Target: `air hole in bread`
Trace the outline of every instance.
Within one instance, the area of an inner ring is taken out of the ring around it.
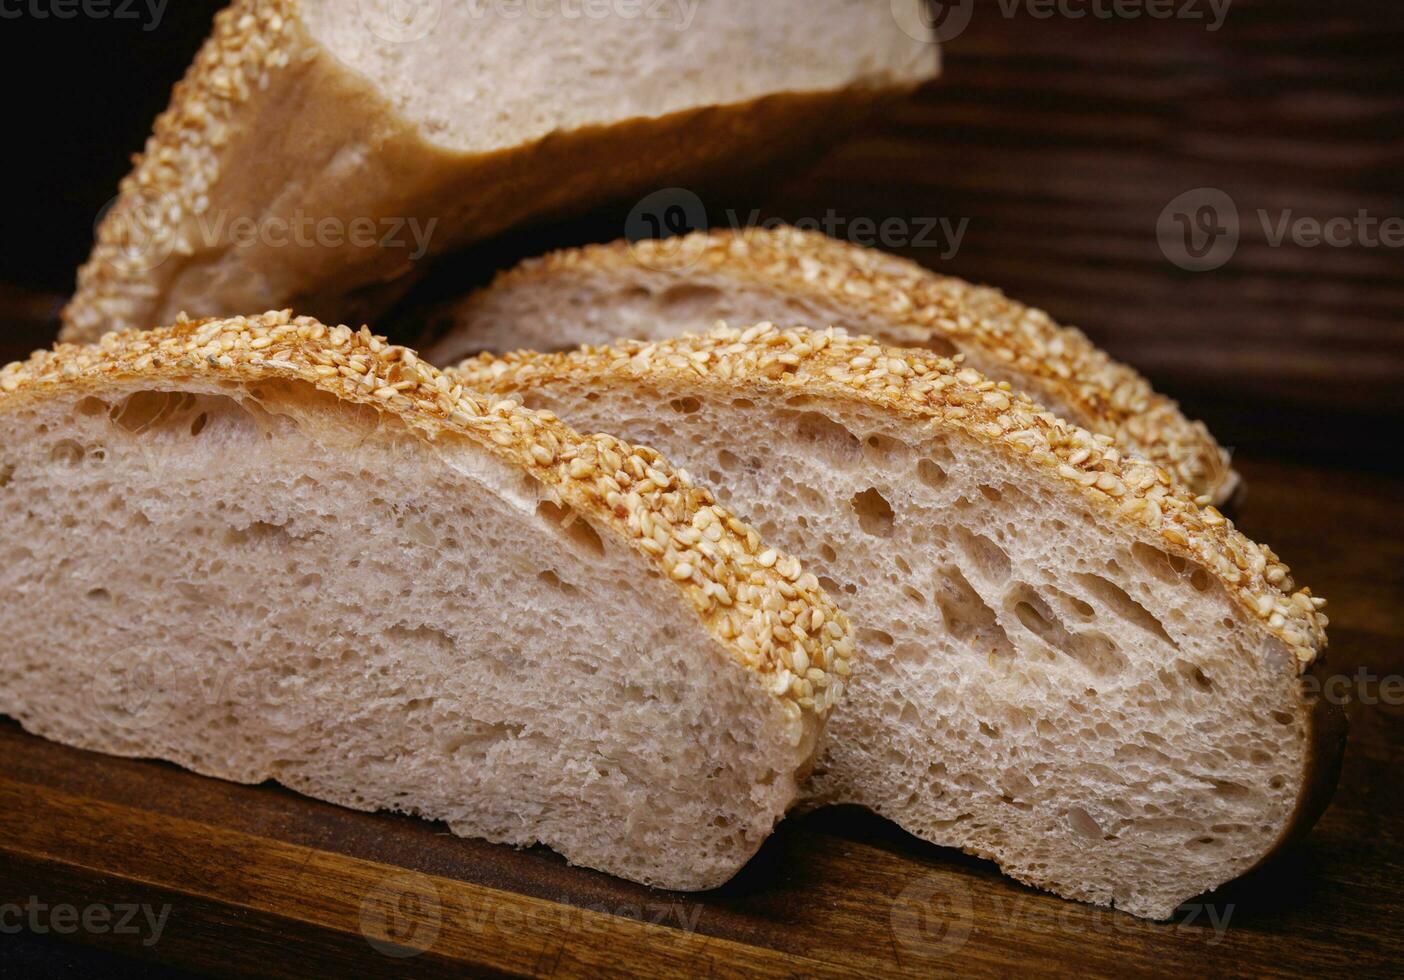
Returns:
[[[963,527],[956,527],[955,532],[956,539],[965,555],[984,577],[993,583],[1001,583],[1007,580],[1011,571],[1011,562],[1008,554],[993,541],[983,535],[970,531]]]
[[[1187,563],[1185,559],[1141,542],[1137,542],[1132,545],[1132,554],[1145,569],[1167,583],[1177,582],[1186,569]]]
[[[117,425],[130,432],[137,433],[157,424],[163,417],[171,413],[177,404],[186,397],[184,393],[161,391],[139,391],[129,396],[110,410],[110,416]]]
[[[1231,800],[1240,801],[1245,801],[1256,795],[1253,790],[1239,783],[1225,780],[1214,780],[1214,793],[1218,796]]]
[[[1177,660],[1176,666],[1193,687],[1198,690],[1207,693],[1213,691],[1213,683],[1205,672],[1198,666],[1183,660]]]
[[[596,556],[602,556],[605,552],[601,537],[587,521],[579,517],[573,509],[566,505],[556,503],[549,500],[542,500],[538,503],[537,512],[548,524],[564,533],[567,539],[583,551]]]
[[[1068,811],[1069,824],[1074,832],[1089,839],[1100,840],[1105,838],[1104,831],[1095,819],[1084,809],[1080,807],[1071,807]]]
[[[209,417],[208,413],[202,412],[195,418],[191,424],[190,433],[192,437],[198,437],[205,428],[209,421]]]
[[[1007,602],[1012,603],[1013,612],[1023,626],[1055,651],[1064,654],[1078,662],[1098,677],[1113,675],[1125,669],[1129,663],[1126,657],[1109,637],[1097,631],[1071,632],[1042,597],[1029,585],[1021,583],[1009,593]]]
[[[445,754],[453,757],[460,758],[465,761],[484,758],[492,748],[501,743],[520,739],[524,734],[525,726],[519,724],[505,723],[494,724],[479,722],[473,723],[470,731],[460,733],[445,744]]]
[[[795,422],[796,432],[800,439],[818,449],[829,462],[836,466],[849,466],[859,461],[862,455],[860,440],[849,429],[820,413],[811,411],[798,415]]]
[[[95,588],[85,592],[85,598],[92,601],[101,602],[107,602],[111,601],[111,594],[107,589],[101,588]]]
[[[1045,586],[1045,592],[1057,600],[1060,606],[1071,615],[1084,621],[1089,621],[1095,618],[1096,610],[1091,604],[1082,599],[1051,586]]]
[[[936,578],[936,601],[946,627],[956,639],[993,658],[1012,660],[1016,651],[993,610],[972,586],[958,568],[948,565],[939,571]]]
[[[1117,584],[1102,576],[1089,573],[1077,573],[1076,577],[1094,598],[1099,600],[1115,614],[1124,620],[1159,638],[1178,649],[1179,645],[1166,630],[1161,621]]]
[[[903,594],[916,603],[920,605],[924,605],[926,601],[925,595],[918,590],[908,585],[903,585],[902,590]]]
[[[878,459],[884,459],[908,448],[903,442],[882,434],[870,434],[864,443],[869,454]]]
[[[0,466],[0,488],[4,488],[10,484],[13,478],[15,471],[15,465],[8,463]]]
[[[575,586],[561,580],[557,574],[552,570],[547,569],[538,574],[538,579],[544,583],[560,590],[568,594],[577,592],[578,590]]]
[[[719,451],[717,458],[718,463],[723,470],[735,472],[741,469],[743,465],[741,459],[728,450],[723,449]]]
[[[80,444],[73,440],[62,440],[53,446],[50,452],[50,460],[60,465],[71,467],[79,465],[86,455],[86,451]]]
[[[891,634],[881,630],[870,628],[863,628],[858,630],[856,635],[860,646],[866,648],[877,646],[889,647],[893,645],[894,639]]]
[[[917,474],[920,481],[929,487],[935,489],[940,487],[949,479],[945,469],[931,459],[923,458],[917,464]]]
[[[1017,617],[1024,627],[1051,645],[1055,645],[1059,637],[1059,631],[1055,625],[1055,621],[1040,608],[1041,602],[1037,605],[1026,599],[1021,599],[1015,603],[1014,609]]]
[[[821,558],[827,562],[833,562],[837,560],[837,553],[834,547],[830,544],[826,542],[820,546],[819,551]]]
[[[699,411],[701,407],[701,401],[697,398],[693,396],[686,396],[681,398],[671,400],[669,404],[672,410],[680,414],[690,414]]]
[[[293,540],[293,536],[285,526],[258,520],[243,528],[230,527],[225,530],[222,540],[227,545],[231,547],[261,543],[280,544]]]
[[[657,296],[656,302],[666,316],[688,317],[690,311],[700,312],[717,304],[722,298],[722,292],[715,287],[692,283],[682,283],[669,287]]]
[[[895,522],[895,514],[889,502],[877,489],[871,487],[852,497],[851,504],[863,531],[873,536],[886,538],[892,535]]]
[[[95,397],[90,396],[84,398],[78,402],[77,407],[78,412],[84,416],[93,417],[107,413],[110,409],[109,405],[105,402]]]

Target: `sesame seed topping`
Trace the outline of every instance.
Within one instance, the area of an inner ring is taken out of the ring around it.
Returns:
[[[847,620],[809,575],[783,575],[774,567],[782,561],[788,574],[800,564],[764,548],[756,532],[717,503],[709,491],[684,480],[658,453],[603,434],[581,435],[548,413],[535,412],[508,398],[491,404],[464,388],[459,377],[441,372],[365,329],[331,328],[284,310],[253,317],[184,321],[164,329],[109,333],[93,345],[62,344],[0,369],[0,408],[15,408],[29,399],[104,382],[117,384],[150,379],[187,380],[216,372],[225,380],[248,382],[291,375],[346,402],[369,405],[396,418],[427,442],[453,432],[530,473],[550,496],[593,524],[611,529],[671,581],[737,661],[767,681],[794,662],[794,643],[800,643],[808,663],[832,663],[833,672],[845,677],[854,651]],[[786,693],[786,711],[823,715],[839,696],[834,684],[820,691],[810,681],[808,691]],[[832,630],[777,641],[772,626],[817,618]],[[365,377],[399,380],[368,387]]]
[[[1202,565],[1221,580],[1225,590],[1309,665],[1325,645],[1325,618],[1314,601],[1289,599],[1284,590],[1294,588],[1288,571],[1269,550],[1244,537],[1227,518],[1179,484],[1163,468],[1117,451],[1114,438],[1081,429],[1046,411],[1024,395],[1005,391],[961,361],[916,350],[875,347],[871,338],[852,337],[840,330],[782,332],[762,323],[743,331],[722,326],[704,335],[654,342],[626,341],[559,354],[517,353],[498,358],[487,355],[467,361],[451,372],[470,385],[500,394],[519,393],[559,381],[607,386],[636,384],[640,373],[671,397],[716,393],[773,394],[782,401],[802,392],[808,398],[825,398],[929,420],[1022,459],[1068,484],[1071,490],[1160,539],[1164,547]],[[756,565],[775,570],[782,594],[785,584],[807,582],[797,563],[768,549],[756,553]],[[782,354],[805,350],[781,376],[761,370]],[[703,380],[671,361],[690,364],[705,351],[713,372]],[[890,370],[893,359],[901,359],[909,369],[901,373]]]
[[[895,347],[929,347],[933,339],[947,341],[970,360],[969,373],[956,376],[963,384],[984,385],[993,408],[1005,407],[995,389],[1008,390],[1008,380],[1083,427],[1111,437],[1213,502],[1227,499],[1237,482],[1227,455],[1201,423],[1187,419],[1174,402],[1156,392],[1135,370],[1110,358],[1078,330],[1060,326],[1044,312],[1013,301],[997,290],[939,275],[905,259],[796,228],[757,228],[692,233],[681,241],[695,260],[677,274],[681,281],[727,279],[808,302],[820,309],[838,307],[835,315],[882,332],[878,339]],[[587,277],[600,270],[668,269],[653,253],[679,247],[676,240],[621,242],[562,251],[528,260],[500,276],[480,298],[517,286],[530,289],[551,275]],[[866,373],[882,358],[885,372],[900,378],[920,369],[904,357],[885,357],[881,348],[867,344],[848,367]],[[797,343],[789,350],[777,350],[766,372],[790,365],[810,352]],[[763,323],[743,331],[737,342],[753,344],[771,325]],[[478,299],[471,296],[458,315],[470,319]],[[982,378],[980,371],[1012,376],[1002,381]],[[728,369],[707,360],[712,371]]]

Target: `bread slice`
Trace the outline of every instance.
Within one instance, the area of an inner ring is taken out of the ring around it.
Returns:
[[[865,804],[924,839],[990,857],[1020,881],[1156,919],[1255,865],[1295,828],[1314,819],[1339,749],[1299,680],[1325,643],[1323,601],[1300,589],[1271,550],[1249,541],[1212,507],[1200,507],[1159,469],[1120,454],[1110,438],[1074,427],[969,367],[927,352],[889,348],[838,332],[780,331],[764,326],[551,355],[484,356],[453,372],[470,387],[514,396],[584,427],[606,427],[673,455],[795,559],[764,554],[762,562],[803,562],[853,617],[861,663],[828,728],[827,748],[812,778],[812,799]]]
[[[393,295],[423,256],[482,239],[522,223],[629,199],[670,185],[701,186],[838,139],[877,103],[904,93],[937,73],[937,45],[908,34],[923,0],[710,0],[703,4],[647,3],[593,14],[577,4],[400,3],[395,0],[235,0],[216,24],[104,221],[64,316],[66,340],[92,340],[105,331],[167,323],[179,314],[228,315],[289,304],[327,318],[367,312]]]
[[[1014,302],[997,290],[936,274],[908,260],[804,230],[755,228],[739,231],[700,232],[678,239],[621,242],[556,253],[526,263],[498,277],[494,284],[436,315],[438,339],[424,347],[431,362],[448,365],[480,351],[561,350],[584,344],[605,344],[618,337],[650,340],[706,331],[722,319],[740,327],[759,322],[822,329],[832,324],[892,345],[965,355],[967,363],[995,381],[1007,381],[1056,413],[1092,431],[1114,436],[1122,446],[1167,469],[1190,489],[1220,504],[1228,501],[1240,483],[1227,455],[1201,422],[1188,420],[1173,401],[1158,393],[1133,369],[1112,359],[1076,329],[1060,327],[1042,311]]]
[[[116,755],[163,758],[205,774],[248,783],[269,780],[348,807],[402,811],[446,821],[453,832],[521,845],[544,842],[574,862],[666,888],[703,889],[726,881],[751,855],[794,799],[853,650],[844,617],[792,562],[776,568],[758,537],[655,453],[605,436],[581,436],[550,417],[472,395],[411,354],[368,334],[278,313],[107,336],[99,347],[62,346],[0,371],[0,535],[6,557],[0,565],[0,709],[37,735]]]

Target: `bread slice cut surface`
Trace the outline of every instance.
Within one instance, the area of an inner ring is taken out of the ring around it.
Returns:
[[[520,845],[545,843],[574,862],[666,888],[699,889],[723,883],[748,859],[795,798],[853,651],[845,620],[807,575],[783,576],[758,537],[655,453],[606,436],[588,437],[510,402],[477,398],[408,352],[361,332],[277,313],[107,336],[100,346],[61,346],[0,371],[0,410],[7,436],[1,452],[0,709],[37,734],[89,750],[170,760],[201,773],[244,782],[269,780],[351,808],[396,810],[445,821],[455,832]]]
[[[739,327],[766,321],[785,327],[841,327],[895,346],[919,348],[946,355],[963,354],[968,364],[994,380],[1008,382],[1054,412],[1094,432],[1112,435],[1125,447],[1170,472],[1195,493],[1224,504],[1241,485],[1227,455],[1201,422],[1188,420],[1173,401],[1155,391],[1135,370],[1112,359],[1078,330],[1059,326],[1044,312],[1013,301],[999,291],[934,273],[906,259],[839,241],[817,232],[786,227],[700,232],[679,238],[615,243],[553,253],[501,274],[491,286],[435,313],[425,350],[434,363],[451,364],[473,353],[521,350],[557,351],[584,344],[604,344],[621,337],[650,340],[708,331],[720,320]]]
[[[1255,865],[1313,814],[1338,749],[1300,680],[1325,643],[1323,601],[1300,589],[1271,550],[1249,541],[1212,507],[1201,507],[1161,470],[1121,454],[1111,439],[1079,429],[957,361],[834,332],[780,331],[764,325],[652,343],[630,342],[569,353],[480,357],[454,371],[470,386],[517,397],[584,427],[608,428],[668,452],[809,569],[852,616],[861,656],[810,786],[812,801],[866,804],[924,839],[995,859],[1008,874],[1060,894],[1158,918]]]
[[[899,97],[938,72],[938,49],[930,38],[909,34],[923,0],[709,0],[705,3],[573,4],[374,0],[237,0],[221,14],[101,225],[64,317],[64,340],[89,341],[110,330],[149,327],[178,317],[229,315],[288,305],[329,319],[372,314],[404,291],[432,256],[522,225],[632,201],[668,187],[699,189],[811,155],[861,122],[876,105]]]

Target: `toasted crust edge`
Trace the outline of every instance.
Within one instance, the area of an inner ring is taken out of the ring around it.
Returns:
[[[553,488],[564,503],[613,531],[658,567],[658,574],[678,588],[705,625],[739,664],[756,675],[795,723],[796,744],[811,721],[822,720],[841,695],[855,653],[847,619],[797,561],[765,548],[758,535],[652,450],[636,447],[607,435],[581,435],[548,413],[536,413],[504,399],[491,404],[404,348],[390,345],[363,326],[359,332],[278,311],[257,316],[182,322],[168,328],[108,334],[96,345],[62,344],[0,369],[0,410],[11,410],[33,399],[117,381],[175,381],[205,376],[250,382],[273,379],[302,381],[337,398],[391,413],[428,442],[444,434],[461,435]]]
[[[561,380],[596,382],[613,377],[683,378],[721,392],[741,385],[792,390],[856,401],[918,421],[955,428],[1003,452],[1020,455],[1067,483],[1092,504],[1155,533],[1166,550],[1199,563],[1220,581],[1230,596],[1287,647],[1299,675],[1317,661],[1326,645],[1325,601],[1306,588],[1296,590],[1288,569],[1271,549],[1251,541],[1213,506],[1203,504],[1164,470],[1121,453],[1109,435],[1092,433],[1062,420],[1003,383],[996,383],[957,361],[916,350],[885,347],[870,338],[854,338],[841,331],[778,330],[768,323],[743,331],[722,327],[704,335],[655,342],[623,341],[611,346],[556,354],[481,355],[450,370],[458,377],[477,388],[506,394]]]
[[[561,273],[603,272],[642,268],[681,277],[720,276],[808,300],[845,306],[861,318],[890,323],[891,331],[877,336],[893,346],[920,346],[925,338],[939,337],[972,349],[1032,381],[1030,395],[1044,395],[1080,415],[1073,420],[1087,428],[1113,435],[1221,506],[1231,499],[1241,479],[1229,466],[1229,456],[1201,422],[1188,419],[1174,401],[1159,393],[1134,369],[1109,357],[1077,329],[1059,325],[1044,312],[1009,299],[1002,291],[933,272],[909,260],[803,229],[754,227],[740,230],[697,231],[679,239],[611,242],[548,253],[499,274],[487,288],[466,299],[458,310],[466,317],[485,292],[526,286]]]
[[[303,22],[298,0],[236,0],[215,16],[213,29],[173,93],[97,230],[92,251],[78,271],[75,293],[60,313],[63,341],[89,342],[110,330],[150,326],[181,311],[168,296],[176,269],[199,250],[187,219],[207,212],[229,170],[225,156],[230,131],[238,128],[257,94],[278,85],[307,86],[295,96],[301,100],[314,93],[348,117],[334,138],[359,130],[373,131],[379,150],[374,178],[387,184],[448,183],[450,187],[423,188],[393,209],[398,217],[455,215],[452,171],[475,165],[484,171],[476,197],[504,184],[512,190],[478,211],[481,227],[470,235],[465,227],[435,238],[433,251],[478,240],[520,222],[576,209],[574,204],[522,209],[523,198],[550,198],[563,184],[581,182],[581,157],[615,164],[643,134],[653,134],[658,149],[673,147],[681,130],[693,127],[736,146],[723,160],[745,160],[762,149],[777,157],[788,147],[765,145],[768,129],[786,129],[784,143],[803,142],[796,130],[820,128],[837,133],[839,119],[854,123],[862,110],[900,97],[940,73],[939,47],[933,43],[924,69],[911,65],[829,89],[773,92],[739,102],[691,107],[654,117],[636,117],[527,139],[523,144],[485,152],[461,151],[436,145],[404,117],[365,79],[317,42]],[[190,309],[199,315],[228,315],[251,308],[296,303],[336,317],[396,294],[382,281],[411,275],[403,256],[386,265],[384,251],[376,249],[380,261],[356,256],[354,282],[312,282],[304,288],[272,288],[245,296],[236,309]],[[704,178],[709,160],[694,153],[695,167],[681,169],[687,182]],[[572,180],[522,181],[532,170],[569,175]],[[342,272],[351,265],[344,249],[330,258],[328,268]],[[592,142],[596,134],[614,128],[619,134],[602,148]],[[334,212],[338,199],[333,195],[312,200]],[[656,179],[681,176],[664,169]],[[811,138],[819,146],[829,137]]]

